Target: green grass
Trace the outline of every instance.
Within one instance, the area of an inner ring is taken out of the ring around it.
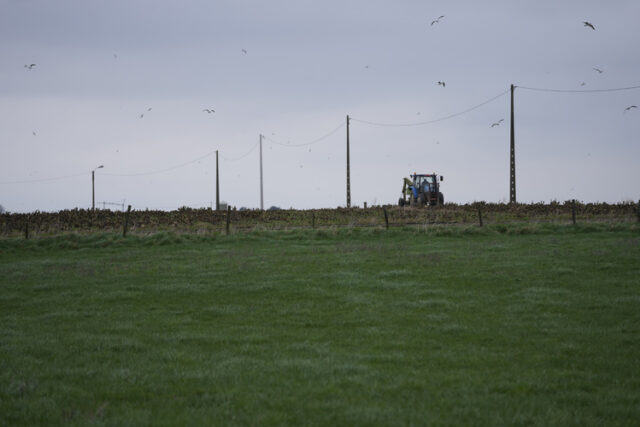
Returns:
[[[637,425],[640,415],[640,233],[636,225],[598,224],[579,226],[430,227],[419,229],[352,229],[256,233],[209,237],[165,233],[124,239],[114,234],[71,235],[29,240],[0,240],[0,425],[204,425],[603,425]]]

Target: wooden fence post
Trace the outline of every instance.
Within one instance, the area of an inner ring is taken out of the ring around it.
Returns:
[[[477,209],[478,213],[479,225],[481,228],[483,225],[482,213],[480,205],[478,205]]]
[[[638,201],[637,210],[637,219],[640,224],[640,200]]]
[[[389,224],[388,215],[387,211],[386,206],[383,206],[383,210],[385,222],[386,231],[387,230],[389,229]]]
[[[24,236],[25,234],[25,240],[29,239],[29,219],[28,216],[25,225]]]
[[[315,212],[312,212],[312,228],[315,229]]]
[[[572,212],[572,221],[573,225],[576,225],[576,214],[575,199],[573,199],[571,204]]]
[[[126,237],[128,229],[128,225],[131,208],[131,205],[128,205],[127,211],[126,211],[124,223],[123,228],[123,237]]]
[[[230,231],[230,210],[231,212],[230,206],[227,206],[226,226],[226,234],[229,235]]]

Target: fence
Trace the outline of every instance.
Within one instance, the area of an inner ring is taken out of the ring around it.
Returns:
[[[461,205],[455,204],[419,208],[390,206],[374,206],[366,208],[348,208],[301,210],[283,210],[269,211],[253,210],[239,211],[229,208],[225,211],[184,208],[173,211],[136,211],[116,212],[108,210],[68,210],[57,212],[35,212],[27,214],[17,214],[5,213],[0,215],[0,234],[5,237],[29,237],[53,235],[70,232],[118,231],[147,234],[163,230],[191,233],[221,233],[244,232],[259,229],[272,230],[337,227],[375,227],[386,228],[402,226],[443,225],[474,225],[482,226],[488,224],[518,222],[562,222],[569,223],[601,221],[640,221],[640,203],[598,204],[569,201],[563,203],[535,204],[497,204],[481,202]]]

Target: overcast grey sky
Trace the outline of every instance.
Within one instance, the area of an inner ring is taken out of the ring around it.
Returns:
[[[640,0],[381,1],[326,1],[0,0],[0,203],[9,211],[56,210],[91,206],[91,170],[96,167],[96,204],[124,201],[136,208],[210,207],[215,198],[215,150],[220,150],[220,198],[238,207],[259,207],[259,133],[267,137],[263,145],[265,206],[308,208],[345,206],[346,202],[346,115],[350,115],[352,205],[398,202],[403,178],[414,172],[444,174],[443,190],[446,201],[464,203],[476,200],[509,201],[509,85],[515,84],[517,196],[519,202],[579,200],[615,202],[640,199],[640,108],[624,109],[640,103],[640,89],[600,92],[540,92],[524,87],[569,90],[611,89],[640,86]],[[466,113],[435,123],[411,126],[379,126],[363,123],[408,124],[427,122],[467,110],[501,94],[505,95]],[[594,31],[582,21],[594,23]]]

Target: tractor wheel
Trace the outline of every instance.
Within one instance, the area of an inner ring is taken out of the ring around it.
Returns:
[[[444,205],[444,197],[442,193],[439,193],[438,196],[438,201],[440,205]]]
[[[418,205],[421,206],[425,205],[425,198],[424,194],[419,194],[418,199]]]
[[[399,206],[401,207],[405,205],[405,201],[404,198],[399,198],[398,203]]]

